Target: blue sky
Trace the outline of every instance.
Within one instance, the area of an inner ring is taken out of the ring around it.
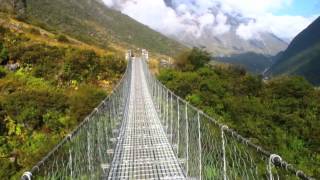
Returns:
[[[309,16],[313,16],[316,14],[320,14],[320,0],[293,0],[292,4],[288,7],[286,6],[282,8],[275,11],[275,15],[288,15],[299,16],[303,16],[307,17]]]

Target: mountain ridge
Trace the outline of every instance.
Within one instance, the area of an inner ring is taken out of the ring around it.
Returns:
[[[266,73],[267,76],[290,75],[296,75],[303,76],[307,79],[312,83],[316,85],[320,84],[320,65],[319,61],[320,57],[320,38],[319,34],[320,30],[320,16],[314,22],[296,36],[290,44],[286,50],[278,54],[275,58],[275,62]]]
[[[181,51],[188,48],[183,45],[159,33],[123,14],[104,5],[101,0],[38,0],[29,0],[27,9],[29,18],[31,23],[44,25],[55,30],[68,34],[88,43],[93,43],[102,47],[112,44],[127,49],[146,48],[155,53],[172,56]]]

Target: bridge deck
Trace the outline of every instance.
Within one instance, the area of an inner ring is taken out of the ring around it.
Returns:
[[[130,93],[128,104],[125,111],[125,117],[119,134],[119,138],[114,157],[110,170],[108,179],[176,179],[185,179],[183,172],[173,151],[165,133],[162,127],[157,113],[147,86],[145,76],[142,69],[142,60],[137,59],[132,61],[132,75]]]

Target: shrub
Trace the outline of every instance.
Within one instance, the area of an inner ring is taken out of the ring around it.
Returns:
[[[191,51],[185,52],[179,55],[176,59],[175,64],[178,69],[185,71],[189,71],[196,70],[202,67],[209,62],[211,58],[209,53],[203,49],[197,48],[193,48]]]
[[[95,107],[105,98],[107,94],[104,90],[93,87],[89,85],[81,85],[78,90],[74,92],[70,92],[70,98],[68,103],[69,103],[71,115],[70,115],[72,119],[77,121],[79,122],[83,120],[94,108]]]
[[[40,35],[41,35],[40,30],[39,30],[35,28],[32,28],[29,30],[31,34]]]
[[[66,43],[69,42],[68,38],[64,35],[60,34],[56,36],[56,38],[58,42],[62,42]]]
[[[202,109],[211,116],[219,118],[222,122],[235,129],[244,136],[249,138],[253,142],[280,154],[289,162],[296,162],[297,167],[303,170],[308,174],[313,175],[317,178],[319,173],[319,147],[320,123],[319,119],[320,115],[320,91],[316,89],[304,79],[300,77],[284,77],[271,80],[264,84],[260,76],[251,75],[241,68],[235,66],[219,67],[210,67],[208,66],[195,71],[193,70],[188,70],[179,71],[172,69],[160,71],[159,80],[180,96],[187,99],[189,102]],[[306,162],[316,165],[307,169]]]
[[[0,79],[6,76],[6,74],[7,74],[5,69],[4,68],[0,66]]]
[[[0,41],[0,64],[3,65],[7,64],[9,60],[9,54],[8,50],[4,47],[2,43]]]
[[[0,41],[1,43],[3,39],[2,39],[7,31],[7,29],[1,26],[0,27]]]

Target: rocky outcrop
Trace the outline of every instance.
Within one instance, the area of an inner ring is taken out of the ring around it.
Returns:
[[[28,0],[0,0],[0,11],[3,11],[15,14],[17,18],[24,18],[26,17],[27,1]]]
[[[14,12],[13,11],[12,1],[10,0],[0,0],[0,11],[10,12]]]

